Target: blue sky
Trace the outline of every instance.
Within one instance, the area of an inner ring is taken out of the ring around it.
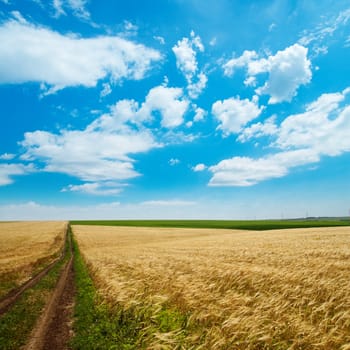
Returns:
[[[0,0],[0,219],[153,218],[252,219],[316,216],[344,216],[350,213],[350,6],[348,1],[313,0],[303,1],[167,0],[139,1],[85,0]]]

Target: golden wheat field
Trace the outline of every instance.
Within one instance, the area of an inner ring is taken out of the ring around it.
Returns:
[[[48,264],[56,258],[63,246],[65,231],[66,233],[67,222],[0,222],[0,297],[6,293],[10,289],[30,278],[33,273],[44,265]]]
[[[99,289],[110,303],[126,309],[131,308],[140,312],[152,310],[151,321],[164,309],[173,311],[175,315],[186,315],[186,322],[179,325],[178,329],[167,332],[152,334],[149,349],[334,349],[343,350],[350,349],[350,227],[278,230],[260,232],[231,230],[143,228],[120,227],[74,226],[73,231],[85,259],[89,265]],[[147,334],[147,323],[141,325]]]

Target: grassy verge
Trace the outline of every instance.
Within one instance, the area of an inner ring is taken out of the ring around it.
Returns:
[[[27,341],[28,337],[38,318],[40,316],[51,293],[54,289],[64,263],[69,259],[69,247],[67,243],[65,248],[67,253],[64,260],[60,262],[44,277],[33,287],[24,292],[19,299],[9,311],[0,317],[0,348],[3,350],[16,350],[21,348]]]
[[[75,261],[74,262],[76,281],[76,287],[77,291],[75,309],[74,336],[69,345],[74,349],[88,350],[97,349],[101,350],[108,349],[118,349],[122,350],[139,349],[145,349],[151,347],[153,342],[162,343],[175,342],[180,345],[184,337],[184,333],[183,329],[187,323],[187,317],[176,310],[169,309],[156,303],[151,303],[124,308],[122,305],[112,305],[103,300],[96,289],[90,276],[89,271],[79,251],[77,243],[74,240],[73,244]]]
[[[350,222],[349,218],[330,218],[324,219],[320,218],[318,219],[290,220],[249,220],[245,221],[231,220],[102,220],[80,221],[71,221],[71,225],[91,225],[114,226],[125,226],[148,227],[166,227],[189,228],[213,228],[234,229],[257,230],[285,229],[290,228],[326,227],[343,226],[350,226]]]

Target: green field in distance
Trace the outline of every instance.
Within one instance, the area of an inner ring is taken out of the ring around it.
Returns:
[[[285,229],[290,228],[326,227],[343,226],[350,226],[350,218],[311,218],[309,219],[269,220],[185,220],[96,220],[70,221],[70,225],[89,225],[112,226],[125,226],[148,227],[163,227],[186,228],[211,228],[234,229],[257,230]]]

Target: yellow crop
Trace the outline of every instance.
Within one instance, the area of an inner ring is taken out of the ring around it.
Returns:
[[[74,226],[73,230],[85,259],[91,268],[98,287],[109,302],[125,309],[153,305],[154,317],[164,308],[187,315],[187,324],[175,331],[154,334],[149,349],[348,349],[350,342],[350,231],[349,227],[281,230],[259,232],[231,230],[144,228],[120,227]],[[182,331],[182,345],[175,343]]]

